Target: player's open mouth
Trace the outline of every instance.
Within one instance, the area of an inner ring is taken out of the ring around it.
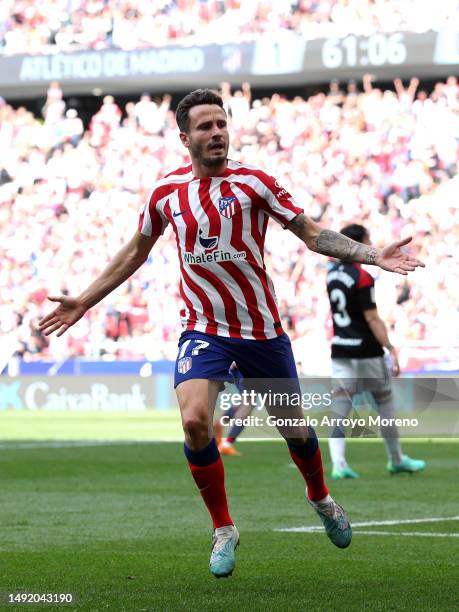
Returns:
[[[223,151],[224,149],[224,144],[222,143],[216,143],[209,146],[209,150],[214,151]]]

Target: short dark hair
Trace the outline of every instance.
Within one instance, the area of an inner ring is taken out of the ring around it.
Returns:
[[[350,224],[341,229],[340,233],[358,242],[362,243],[365,238],[369,236],[368,230],[363,226],[359,224]]]
[[[195,106],[207,104],[214,104],[223,109],[223,101],[220,95],[215,91],[205,88],[207,89],[198,89],[191,92],[184,97],[180,102],[176,110],[176,118],[177,124],[181,132],[187,132],[189,128],[189,110]]]

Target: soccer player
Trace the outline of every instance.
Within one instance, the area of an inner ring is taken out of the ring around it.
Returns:
[[[211,516],[214,530],[209,570],[217,577],[228,576],[233,572],[239,535],[229,511],[225,489],[223,464],[211,431],[212,415],[222,379],[227,379],[229,366],[235,360],[244,378],[285,381],[285,387],[300,389],[290,342],[282,328],[272,283],[266,272],[263,260],[265,231],[270,217],[295,234],[313,251],[334,257],[378,266],[405,275],[423,263],[399,250],[409,239],[397,242],[381,250],[358,243],[338,233],[324,229],[307,217],[284,187],[263,171],[228,159],[229,136],[226,115],[221,97],[210,89],[199,89],[185,96],[178,105],[176,116],[181,141],[189,152],[191,163],[175,170],[157,182],[140,215],[138,230],[95,281],[75,299],[65,296],[49,297],[59,305],[39,323],[46,335],[56,331],[59,337],[92,307],[134,273],[146,260],[152,248],[169,223],[174,228],[181,271],[180,293],[184,303],[182,318],[184,330],[180,338],[175,373],[175,384],[185,437],[184,451],[193,477]],[[345,548],[351,543],[352,531],[345,512],[332,498],[324,481],[321,456],[316,435],[312,429],[301,428],[290,436],[279,429],[286,439],[290,453],[306,482],[308,500],[321,519],[328,536],[337,547]],[[303,417],[301,409],[288,407],[285,413]]]
[[[392,364],[392,374],[397,377],[400,372],[397,351],[390,342],[385,324],[378,313],[375,301],[373,277],[357,263],[338,261],[333,264],[327,275],[327,288],[332,312],[334,336],[332,342],[332,360],[333,394],[334,400],[333,407],[334,417],[337,421],[329,439],[329,448],[333,466],[332,471],[332,479],[355,478],[359,476],[346,462],[345,453],[345,436],[342,420],[347,417],[352,407],[353,394],[367,391],[372,393],[381,418],[395,419],[389,372],[384,357],[384,347],[389,352]],[[380,427],[389,460],[387,468],[391,474],[406,472],[412,473],[424,470],[426,463],[421,460],[416,460],[402,454],[397,426]],[[363,225],[352,224],[342,228],[341,233],[359,243],[371,246],[369,233]]]

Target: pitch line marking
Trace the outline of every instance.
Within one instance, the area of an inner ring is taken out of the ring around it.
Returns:
[[[152,444],[158,444],[164,442],[177,442],[182,441],[178,438],[166,438],[161,440],[144,440],[140,439],[124,440],[84,440],[52,441],[52,440],[40,442],[41,441],[25,442],[0,443],[0,451],[5,450],[49,449],[72,448],[93,447],[106,446]]]
[[[431,523],[449,521],[455,521],[459,520],[459,515],[451,517],[434,517],[419,519],[404,519],[394,520],[374,521],[370,521],[355,523],[351,523],[352,528],[380,526],[390,526],[408,524],[412,524]],[[322,532],[324,527],[316,526],[310,526],[308,527],[278,528],[273,530],[280,532],[295,532],[299,533],[301,532],[305,533]]]
[[[459,537],[459,533],[449,533],[427,532],[402,532],[370,531],[359,531],[361,530],[352,532],[355,534],[368,535],[387,535],[419,537],[439,537],[437,538],[446,537]]]

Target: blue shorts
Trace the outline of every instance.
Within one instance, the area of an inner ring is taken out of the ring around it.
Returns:
[[[298,379],[295,362],[292,351],[290,340],[285,333],[278,337],[267,340],[249,340],[229,338],[192,331],[186,331],[180,336],[178,355],[175,368],[175,374],[174,387],[189,379],[203,379],[232,382],[234,374],[229,372],[232,361],[236,362],[239,371],[244,379],[250,378],[259,379]]]

